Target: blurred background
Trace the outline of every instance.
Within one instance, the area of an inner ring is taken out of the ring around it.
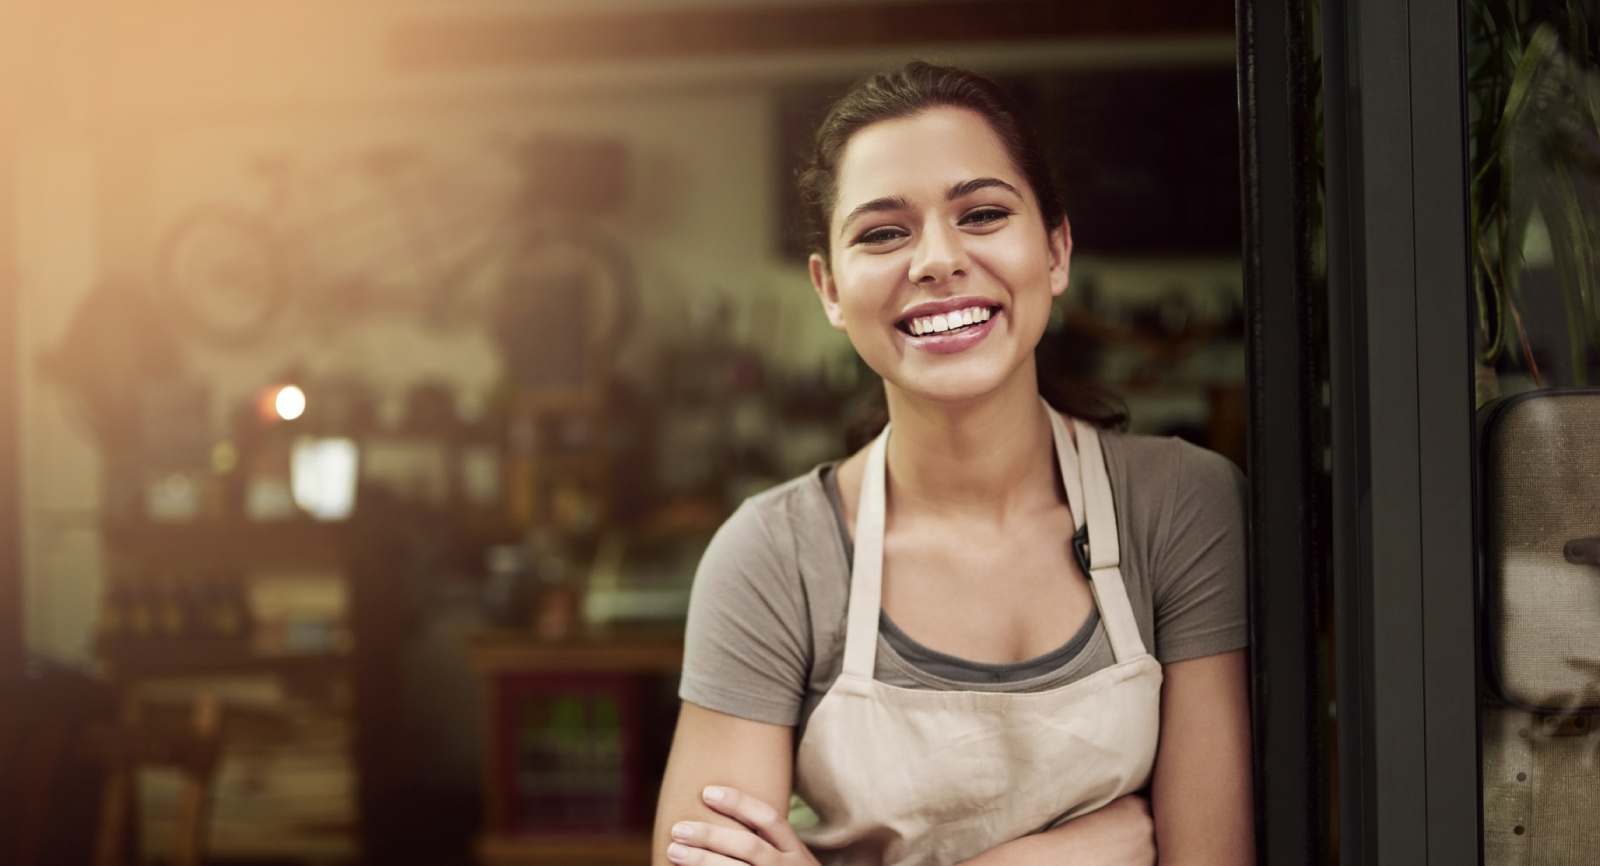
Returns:
[[[0,863],[647,863],[646,830],[674,719],[682,621],[694,565],[712,531],[743,498],[844,454],[851,421],[878,383],[818,310],[795,235],[794,170],[821,110],[855,78],[915,57],[973,67],[1011,86],[1054,149],[1077,243],[1072,282],[1039,352],[1046,372],[1104,381],[1127,399],[1136,432],[1183,436],[1243,462],[1245,414],[1233,4],[1219,2],[974,0],[518,0],[206,0],[0,2],[0,299],[6,349],[0,393],[14,396],[16,483],[3,502],[2,633],[13,636],[0,677]]]

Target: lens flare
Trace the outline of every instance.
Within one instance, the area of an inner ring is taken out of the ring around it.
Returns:
[[[290,385],[282,388],[278,391],[274,399],[273,405],[278,416],[284,420],[293,420],[300,417],[306,409],[306,398],[304,392],[296,386]]]

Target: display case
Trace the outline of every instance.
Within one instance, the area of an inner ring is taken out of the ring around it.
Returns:
[[[683,653],[682,630],[663,626],[584,632],[559,641],[544,641],[525,631],[483,633],[469,641],[463,650],[481,679],[484,727],[483,791],[486,824],[475,849],[484,866],[519,864],[642,866],[649,863],[650,823],[677,711],[676,684]]]

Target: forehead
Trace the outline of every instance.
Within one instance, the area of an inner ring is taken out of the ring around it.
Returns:
[[[980,114],[964,108],[939,107],[906,117],[879,121],[863,128],[851,138],[840,161],[835,217],[861,203],[885,196],[917,197],[919,193],[935,193],[941,198],[952,183],[979,177],[995,177],[1007,181],[1020,190],[1027,190],[1026,183],[997,134]]]

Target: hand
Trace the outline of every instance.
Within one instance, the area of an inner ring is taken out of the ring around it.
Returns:
[[[787,816],[765,802],[732,788],[713,786],[703,789],[702,799],[709,808],[739,822],[743,827],[733,828],[698,821],[682,821],[674,825],[671,831],[674,841],[668,848],[668,858],[675,864],[686,866],[819,866],[818,862],[800,840],[787,821]]]

